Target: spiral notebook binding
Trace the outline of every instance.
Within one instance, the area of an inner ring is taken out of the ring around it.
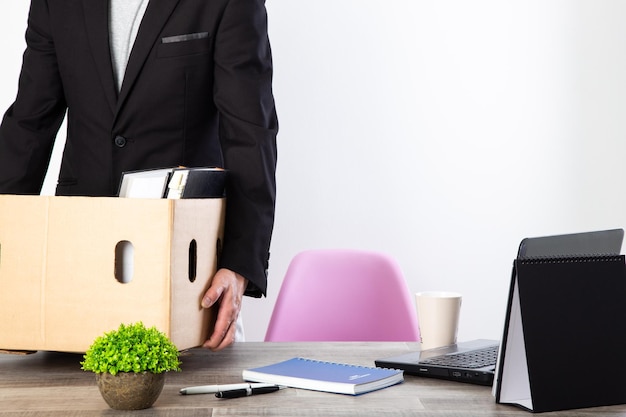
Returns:
[[[624,256],[619,254],[581,254],[577,255],[546,256],[544,256],[522,258],[518,259],[522,265],[543,264],[548,264],[552,263],[556,264],[561,263],[578,263],[601,262],[613,262],[622,260]]]
[[[363,369],[380,369],[380,368],[364,366],[362,365],[349,364],[347,363],[333,362],[321,360],[307,358],[301,357],[299,357],[296,359],[309,362],[339,366],[340,366]]]
[[[397,369],[388,367],[382,367],[376,366],[374,367],[362,365],[358,365],[346,363],[335,362],[320,360],[301,357],[296,358],[299,360],[316,363],[323,364],[340,366],[354,368],[364,370],[382,370],[397,371]]]

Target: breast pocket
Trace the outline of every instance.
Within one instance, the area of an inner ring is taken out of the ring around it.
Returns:
[[[208,53],[211,49],[211,38],[208,32],[200,32],[196,33],[185,34],[163,37],[157,49],[157,58],[163,58]]]

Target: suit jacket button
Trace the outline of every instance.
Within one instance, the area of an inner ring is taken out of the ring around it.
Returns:
[[[119,136],[119,135],[115,137],[114,142],[117,147],[122,148],[126,145],[127,141],[123,136]]]

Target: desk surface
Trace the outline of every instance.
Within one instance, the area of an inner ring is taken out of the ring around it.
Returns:
[[[443,381],[407,375],[404,383],[357,397],[287,388],[275,393],[245,398],[222,400],[210,395],[179,395],[179,389],[186,386],[241,382],[241,371],[245,368],[260,366],[297,356],[371,366],[376,358],[399,354],[418,347],[415,343],[278,343],[248,342],[239,344],[217,353],[197,348],[182,354],[182,372],[168,374],[163,392],[153,407],[146,410],[127,412],[111,410],[100,396],[93,374],[79,369],[82,355],[50,352],[40,352],[25,356],[0,354],[0,416],[56,416],[60,417],[85,416],[227,416],[354,416],[358,415],[395,416],[527,416],[532,414],[515,407],[495,404],[490,388],[449,381]],[[626,406],[614,406],[545,414],[574,417],[599,416],[626,416]]]

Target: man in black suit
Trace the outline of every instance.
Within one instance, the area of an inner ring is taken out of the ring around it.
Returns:
[[[175,166],[222,166],[229,171],[224,245],[218,270],[202,302],[204,308],[219,303],[218,319],[213,333],[203,346],[216,350],[232,344],[243,294],[261,297],[266,292],[269,249],[274,217],[277,121],[272,90],[272,64],[264,0],[140,0],[135,11],[125,10],[126,4],[117,0],[31,0],[26,38],[27,48],[24,55],[17,98],[5,114],[0,127],[0,193],[39,194],[49,163],[56,135],[67,111],[67,134],[56,191],[59,195],[116,196],[122,171]],[[120,29],[133,35],[126,52],[113,42],[120,38]],[[120,28],[119,20],[108,18],[114,12],[131,17],[132,27]],[[115,65],[122,56],[122,71]]]

